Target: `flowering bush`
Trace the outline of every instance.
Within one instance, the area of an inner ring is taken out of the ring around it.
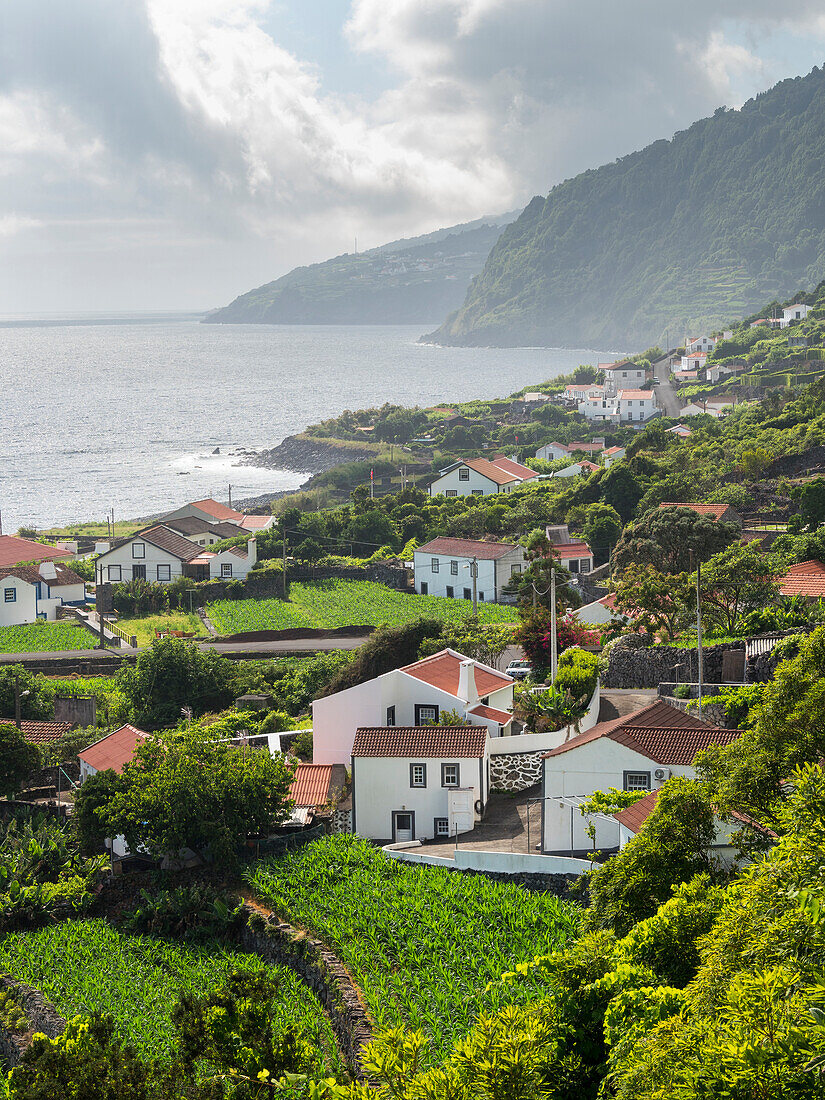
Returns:
[[[549,667],[551,660],[551,640],[550,611],[546,608],[537,608],[524,616],[520,627],[516,633],[515,640],[535,669]],[[557,650],[559,654],[574,646],[598,645],[601,635],[598,630],[589,629],[579,621],[571,611],[557,618]]]

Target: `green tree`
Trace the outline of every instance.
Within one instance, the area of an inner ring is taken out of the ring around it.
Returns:
[[[815,531],[825,520],[825,478],[817,477],[791,490],[791,498],[798,504],[800,521],[811,531]]]
[[[586,507],[582,527],[582,536],[594,552],[596,566],[606,563],[612,549],[617,544],[622,532],[622,521],[617,511],[611,505],[596,503]]]
[[[103,814],[116,795],[125,790],[125,783],[121,775],[109,768],[87,778],[81,785],[75,795],[72,819],[72,823],[81,852],[87,856],[105,851],[104,841],[109,834]]]
[[[613,561],[616,570],[624,570],[633,565],[650,565],[663,572],[680,573],[695,568],[697,560],[703,563],[739,538],[739,530],[735,524],[721,523],[710,516],[700,514],[687,507],[675,506],[650,510],[637,521],[625,528],[614,552]]]
[[[466,656],[495,668],[502,654],[514,641],[515,627],[507,624],[479,624],[468,621],[464,626],[447,626],[438,637],[425,639],[419,650],[419,657],[429,656],[444,648],[450,648]]]
[[[638,504],[644,495],[646,489],[625,463],[614,463],[599,482],[599,489],[604,503],[612,507],[621,518],[623,523],[627,523],[633,518]]]
[[[179,719],[182,706],[191,707],[196,715],[228,705],[232,697],[232,671],[230,664],[213,653],[201,651],[194,643],[181,639],[169,638],[155,641],[151,646],[140,653],[134,668],[121,668],[117,678],[119,688],[129,700],[136,723],[149,729],[159,729],[174,725]]]
[[[401,545],[399,532],[395,523],[382,511],[376,507],[372,507],[360,514],[354,516],[345,529],[343,537],[351,542],[356,556],[368,557],[379,547],[388,545],[396,549]]]
[[[37,746],[26,741],[20,731],[12,724],[0,723],[0,794],[10,799],[17,793],[25,780],[40,766],[41,758]]]
[[[311,538],[308,538],[299,544],[294,553],[296,558],[300,561],[311,565],[316,563],[324,557],[327,552],[318,542]]]
[[[175,856],[186,848],[221,865],[232,864],[238,846],[250,833],[267,833],[281,821],[291,804],[288,797],[294,770],[279,756],[273,756],[266,750],[252,750],[206,739],[196,731],[143,741],[136,749],[134,761],[124,768],[123,781],[105,807],[96,810],[97,817],[106,827],[110,836],[124,835],[132,851],[142,845],[153,857]]]
[[[648,564],[627,568],[615,578],[617,609],[632,618],[636,627],[644,629],[652,634],[660,634],[670,641],[687,627],[694,617],[693,598],[693,588],[690,575],[686,573],[669,574],[660,572]]]
[[[777,599],[779,589],[775,579],[779,568],[764,555],[748,545],[734,544],[712,557],[701,569],[701,599],[703,619],[710,625],[732,635],[734,626],[743,614],[770,604]]]

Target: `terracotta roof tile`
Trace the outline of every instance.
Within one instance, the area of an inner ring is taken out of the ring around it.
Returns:
[[[523,479],[529,479],[537,476],[536,471],[504,456],[496,455],[490,460],[493,464],[503,470]]]
[[[724,729],[709,724],[662,701],[658,701],[638,711],[611,721],[600,723],[545,754],[544,758],[554,757],[606,736],[661,765],[690,765],[696,753],[712,744],[727,745],[741,736],[741,731]]]
[[[427,553],[435,555],[474,557],[484,560],[496,560],[505,556],[517,547],[513,544],[501,543],[443,537],[437,537],[424,545],[416,548],[416,553]]]
[[[638,833],[642,826],[653,811],[658,799],[659,789],[650,792],[635,803],[612,815],[620,824],[634,833]]]
[[[810,560],[801,563],[797,563],[789,567],[784,575],[778,578],[780,593],[786,596],[801,595],[813,598],[820,598],[825,596],[825,565],[815,560]]]
[[[427,759],[450,758],[478,758],[483,757],[488,734],[485,726],[430,726],[426,727],[361,727],[356,731],[352,752],[353,757],[409,757]]]
[[[41,573],[39,565],[19,565],[0,569],[0,577],[13,576],[23,579],[32,584],[43,582],[51,588],[63,587],[73,585],[82,585],[84,582],[82,578],[67,566],[59,562],[53,562],[56,574],[55,578],[44,577]]]
[[[53,560],[53,561],[70,559],[74,556],[70,552],[30,540],[8,535],[0,535],[0,568],[11,566],[23,562]]]
[[[322,806],[340,793],[344,786],[345,768],[343,764],[322,764],[300,763],[297,767],[289,795],[297,808]]]
[[[474,715],[505,725],[511,721],[513,716],[508,712],[482,704],[480,704],[468,709],[468,713]]]
[[[460,664],[465,658],[451,650],[447,649],[405,667],[400,670],[405,673],[457,697]],[[515,682],[505,675],[475,662],[475,680],[479,696],[484,697],[511,684]]]
[[[28,721],[21,721],[21,731],[25,740],[35,744],[46,744],[55,740],[72,730],[73,726],[68,722]]]
[[[203,552],[202,548],[177,532],[163,525],[159,525],[141,532],[140,538],[161,549],[182,561],[189,562]]]
[[[126,763],[133,761],[135,748],[140,741],[151,735],[127,724],[77,754],[79,759],[97,771],[112,769],[121,774]]]
[[[726,504],[691,502],[662,502],[659,506],[660,509],[665,508],[684,508],[689,509],[701,515],[711,515],[717,519],[721,518],[732,506]]]
[[[588,557],[592,556],[592,550],[584,540],[575,542],[563,544],[557,544],[552,546],[552,555],[562,560],[569,559],[576,559],[584,556]]]
[[[197,508],[207,514],[215,517],[215,519],[237,522],[242,518],[242,514],[237,511],[210,498],[189,502],[189,506]]]

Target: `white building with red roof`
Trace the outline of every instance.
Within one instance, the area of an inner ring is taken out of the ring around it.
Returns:
[[[507,457],[499,455],[488,458],[473,458],[457,461],[445,468],[429,486],[429,496],[443,495],[449,497],[476,495],[480,496],[511,492],[522,484],[536,477],[537,472]]]
[[[819,600],[825,597],[825,565],[817,560],[810,560],[789,566],[782,576],[778,577],[779,589],[782,596],[792,597],[798,595],[806,598]]]
[[[600,723],[545,753],[542,786],[542,849],[544,853],[567,854],[592,848],[593,842],[587,833],[588,821],[578,807],[596,791],[606,791],[611,787],[627,791],[652,791],[662,786],[672,775],[695,777],[693,761],[697,753],[712,744],[726,745],[740,736],[741,731],[716,727],[663,701],[657,701],[633,713]],[[614,819],[593,816],[592,821],[596,829],[595,847],[600,850],[618,846],[618,833]]]
[[[477,598],[482,602],[497,602],[501,600],[503,589],[513,575],[523,572],[527,565],[523,548],[520,544],[442,537],[438,537],[417,548],[413,554],[415,591],[419,593],[468,600],[472,599],[473,573],[475,569]]]
[[[54,620],[60,606],[79,606],[85,603],[85,581],[62,562],[46,560],[36,564],[0,568],[0,626],[16,625],[35,622],[38,618]]]
[[[591,573],[594,567],[594,560],[593,551],[583,539],[570,535],[567,524],[545,526],[545,533],[552,549],[552,554],[570,573]]]
[[[637,388],[643,386],[647,377],[645,368],[636,363],[627,361],[618,361],[610,364],[599,364],[599,369],[604,373],[606,389],[614,394],[623,388]]]
[[[715,337],[709,336],[699,336],[695,337],[685,337],[685,349],[686,353],[708,353],[714,350],[718,341]]]
[[[46,561],[57,561],[66,562],[76,556],[70,551],[31,540],[9,535],[0,535],[0,568],[7,568],[22,563],[26,563]]]
[[[161,522],[189,518],[193,518],[205,521],[209,523],[233,523],[245,530],[254,532],[268,529],[275,523],[275,517],[271,515],[253,515],[241,512],[211,498],[207,498],[202,500],[191,502],[177,509],[163,517]]]
[[[394,843],[451,837],[469,832],[480,819],[489,794],[489,731],[483,725],[461,726],[361,727],[356,730],[351,758],[353,816],[352,828],[359,836]]]
[[[313,762],[320,764],[340,763],[350,765],[356,730],[360,727],[395,729],[419,727],[428,722],[437,722],[445,711],[456,712],[470,724],[484,727],[492,737],[508,736],[511,731],[514,680],[497,670],[449,649],[445,649],[436,654],[313,702]]]
[[[571,447],[564,444],[553,441],[539,447],[535,454],[536,458],[543,461],[550,462],[568,458],[573,453]]]
[[[118,584],[140,579],[156,583],[170,583],[185,575],[196,581],[215,579],[245,579],[257,560],[256,542],[254,537],[249,538],[245,548],[234,547],[218,552],[206,549],[192,539],[161,523],[130,538],[119,541],[97,559],[98,580]]]
[[[133,761],[136,748],[141,741],[150,737],[151,735],[129,724],[124,725],[78,753],[80,764],[80,783],[102,771],[110,769],[121,775],[124,767]]]

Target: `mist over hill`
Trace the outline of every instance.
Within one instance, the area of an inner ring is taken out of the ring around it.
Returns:
[[[517,217],[517,211],[440,230],[415,238],[400,240],[360,253],[345,254],[321,263],[297,268],[280,278],[237,297],[231,304],[206,316],[206,323],[350,324],[365,323],[382,324],[427,323],[458,307],[464,299],[470,279],[478,273],[504,226]]]
[[[545,197],[534,197],[518,219],[502,232],[480,274],[472,282],[464,302],[428,340],[454,345],[645,346],[716,326],[733,317],[745,315],[763,302],[815,284],[825,275],[825,71],[815,68],[808,76],[783,81],[737,110],[722,108],[671,138],[559,184]]]

